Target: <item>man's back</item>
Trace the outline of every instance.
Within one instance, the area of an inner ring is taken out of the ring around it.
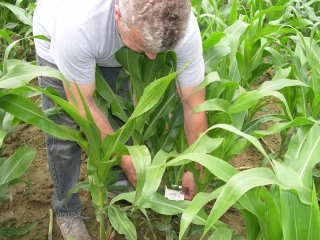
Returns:
[[[37,55],[57,65],[59,69],[69,81],[75,81],[79,84],[88,84],[94,81],[95,68],[96,64],[107,67],[113,67],[120,66],[114,57],[114,53],[121,48],[123,44],[117,28],[114,12],[115,0],[95,0],[91,1],[79,0],[67,0],[61,1],[39,0],[34,16],[34,35],[42,34],[51,39],[51,43],[41,40],[36,40]],[[179,41],[175,49],[178,59],[178,70],[190,61],[191,63],[188,68],[179,74],[178,78],[181,86],[190,87],[197,85],[203,80],[204,70],[200,32],[198,28],[195,16],[191,14],[184,38]]]

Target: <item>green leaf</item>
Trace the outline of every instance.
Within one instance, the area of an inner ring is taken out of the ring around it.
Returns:
[[[308,232],[307,239],[316,239],[319,235],[320,237],[320,221],[319,206],[318,202],[317,193],[315,188],[313,185],[312,198],[312,203],[310,213],[310,220]]]
[[[37,36],[28,37],[17,40],[13,42],[6,48],[3,62],[3,74],[5,75],[7,73],[8,69],[8,57],[10,52],[12,48],[14,48],[17,43],[22,40],[29,39],[39,39],[49,41],[49,39],[42,35],[35,35]]]
[[[135,110],[131,116],[130,119],[136,118],[149,110],[156,105],[156,104],[163,95],[170,83],[175,77],[178,73],[178,71],[167,76],[157,80],[149,84],[145,89],[142,96],[137,105]]]
[[[107,82],[104,78],[99,69],[99,67],[96,68],[96,73],[95,77],[96,81],[96,89],[103,98],[110,103],[112,112],[113,115],[119,117],[122,121],[126,122],[128,119],[128,117],[124,111],[123,107],[120,101],[118,100],[119,96],[115,94]]]
[[[293,127],[305,125],[311,125],[315,123],[315,121],[311,119],[303,118],[297,118],[292,121],[287,122],[277,123],[273,124],[269,129],[265,130],[260,130],[256,131],[251,135],[253,135],[259,138],[260,137],[268,135],[271,135],[280,132],[285,129],[287,129]]]
[[[190,201],[175,201],[169,200],[163,196],[157,193],[154,196],[146,207],[150,208],[154,211],[161,214],[166,215],[176,215],[184,212],[185,209],[190,205]],[[200,224],[205,224],[207,215],[203,212],[199,212],[196,217],[195,215],[195,220]]]
[[[35,66],[31,64],[18,64],[10,68],[9,68],[7,73],[3,76],[0,79],[0,88],[7,89],[17,88],[23,86],[24,86],[30,82],[30,81],[36,77],[40,76],[44,76],[57,78],[62,80],[65,82],[67,81],[61,73],[55,69],[54,69],[50,67],[39,66]]]
[[[137,179],[136,192],[136,196],[135,200],[134,205],[138,205],[136,204],[139,203],[144,185],[146,181],[146,171],[149,166],[150,166],[151,162],[151,157],[149,152],[146,146],[126,146],[132,159],[133,164],[136,171]]]
[[[0,237],[6,237],[4,238],[11,237],[20,236],[32,230],[38,223],[33,223],[26,227],[21,229],[6,228],[0,229]]]
[[[241,212],[244,219],[245,224],[246,228],[246,234],[247,240],[256,240],[260,231],[260,228],[258,220],[256,216],[250,212],[244,209],[242,209]]]
[[[222,38],[226,36],[226,34],[222,32],[215,32],[211,34],[210,37],[209,37],[204,41],[202,45],[203,49],[203,52],[207,51],[209,49],[217,44]]]
[[[238,8],[237,10],[238,6],[238,2],[237,0],[233,0],[231,9],[229,13],[228,20],[228,25],[231,25],[237,20],[238,16],[237,17],[238,13],[237,15]]]
[[[281,89],[285,87],[301,86],[308,87],[308,88],[310,87],[306,84],[298,80],[280,79],[279,80],[273,81],[266,81],[262,84],[260,86],[256,91],[261,91],[259,92],[268,91],[276,91]]]
[[[110,157],[115,151],[119,144],[119,143],[124,144],[126,143],[132,134],[134,130],[135,125],[135,121],[129,121],[119,129],[113,134],[110,135],[106,135],[106,137],[103,141],[101,145],[101,150],[103,151],[103,155],[105,156],[109,156]]]
[[[285,6],[273,6],[269,8],[268,9],[262,10],[258,13],[257,14],[256,13],[254,17],[250,19],[250,23],[252,24],[255,20],[263,16],[268,13],[271,13],[275,11],[281,11],[285,9],[287,7]]]
[[[310,205],[306,205],[301,203],[297,197],[293,193],[286,191],[280,191],[281,205],[282,224],[283,232],[283,238],[286,239],[298,240],[299,239],[309,239],[311,240],[308,236],[310,214]]]
[[[130,192],[128,192],[122,193],[115,197],[111,200],[110,205],[112,205],[117,202],[123,200],[128,201],[128,202],[133,204],[135,197],[136,192],[134,191]]]
[[[223,99],[210,99],[200,104],[194,109],[194,113],[204,111],[217,111],[228,112],[228,109],[231,103]]]
[[[78,182],[73,188],[69,190],[66,196],[66,198],[67,200],[71,193],[72,194],[76,193],[81,189],[85,189],[83,190],[89,191],[90,189],[90,184],[88,180],[80,182]]]
[[[180,129],[183,123],[183,110],[182,105],[183,104],[179,103],[174,110],[172,114],[172,116],[169,121],[169,128],[167,132],[161,136],[158,140],[156,144],[156,151],[160,150],[161,149],[167,152],[173,151],[172,150],[173,145],[180,131]]]
[[[182,153],[185,154],[194,152],[197,153],[210,153],[217,149],[223,143],[223,139],[221,138],[211,138],[209,137],[205,134],[201,134],[201,138],[200,136],[197,141],[196,141],[184,152]]]
[[[65,139],[73,141],[77,141],[79,143],[83,142],[81,134],[77,131],[67,127],[55,124],[41,111],[29,100],[17,95],[7,94],[0,98],[0,108],[10,113],[16,117],[27,123],[34,125],[38,127],[45,132],[51,135]]]
[[[7,183],[16,178],[20,177],[26,170],[34,158],[36,153],[36,150],[32,148],[28,147],[24,147],[19,149],[7,159],[1,167],[0,170],[0,186],[3,184]]]
[[[233,240],[234,235],[233,230],[229,228],[221,227],[214,231],[212,235],[207,239],[209,240]]]
[[[146,173],[145,182],[142,190],[141,197],[139,204],[140,208],[144,206],[153,196],[156,192],[161,182],[162,178],[163,175],[165,171],[165,167],[164,164],[169,157],[173,155],[172,154],[167,153],[161,150],[159,151],[158,151],[152,162],[150,166],[148,166]]]
[[[122,47],[119,51],[116,52],[115,56],[118,62],[129,72],[130,76],[130,80],[132,84],[133,91],[135,98],[135,102],[139,102],[143,92],[147,84],[143,82],[141,78],[141,72],[142,70],[140,66],[140,61],[141,54],[134,51],[126,47]]]
[[[118,207],[120,206],[112,205],[107,207],[108,213],[108,215],[110,222],[116,231],[120,234],[124,234],[127,240],[135,240],[137,239],[137,235],[136,230],[134,226],[123,211]]]
[[[8,188],[8,184],[4,184],[0,185],[0,203],[6,201],[8,198],[8,196],[6,196],[6,192]]]
[[[12,43],[12,39],[10,37],[8,33],[9,32],[1,29],[0,30],[0,36],[6,40],[8,44],[11,44]]]
[[[312,170],[315,164],[319,162],[318,156],[320,155],[320,127],[316,124],[308,131],[305,129],[300,128],[295,137],[291,141],[289,145],[287,153],[284,160],[286,164],[296,171],[304,186],[311,188],[312,186]]]
[[[19,20],[25,24],[32,26],[32,15],[30,14],[24,9],[11,4],[10,3],[0,2],[0,5],[4,6],[11,10]]]
[[[278,92],[274,91],[262,91],[264,92],[258,91],[249,91],[251,92],[246,92],[240,95],[232,105],[230,106],[229,110],[230,114],[240,112],[246,110],[250,108],[256,104],[260,98],[268,96],[273,96],[278,98],[282,101],[286,108],[286,112],[288,116],[292,119],[292,116],[288,105],[286,100],[282,94]]]
[[[219,44],[211,48],[204,53],[205,65],[205,72],[208,73],[213,72],[215,69],[217,65],[221,60],[222,58],[230,53],[230,48]]]
[[[226,182],[227,181],[234,175],[237,173],[237,170],[229,164],[221,159],[212,156],[207,154],[201,153],[190,153],[186,154],[182,154],[166,163],[166,166],[177,166],[185,164],[191,161],[193,161],[199,163],[206,168],[213,174],[222,180]]]
[[[260,191],[260,193],[264,202],[266,206],[268,219],[266,225],[262,227],[266,234],[265,238],[268,239],[282,239],[283,237],[280,210],[278,210],[275,201],[278,201],[272,197],[270,193],[265,189],[267,188],[262,187]]]
[[[147,140],[149,138],[155,133],[159,119],[165,116],[166,116],[173,111],[176,105],[176,91],[175,87],[169,87],[168,91],[165,92],[164,98],[161,103],[157,108],[151,115],[150,118],[148,125],[143,135],[143,141]]]
[[[203,236],[204,236],[218,219],[225,212],[246,192],[250,189],[254,187],[273,184],[278,184],[284,189],[290,189],[291,187],[287,186],[277,179],[271,170],[266,168],[255,168],[253,169],[247,170],[239,173],[233,176],[227,183],[223,189],[211,211],[206,224],[205,230]],[[300,200],[302,200],[307,204],[309,200],[308,197],[309,193],[305,192],[299,191]]]
[[[281,67],[285,65],[286,63],[286,61],[282,54],[281,54],[276,50],[273,48],[269,47],[265,47],[265,50],[271,53],[272,57],[273,55],[273,60],[275,64],[279,67]]]
[[[220,193],[221,193],[222,187],[217,189],[210,193],[207,193],[201,192],[197,194],[196,195],[189,206],[185,209],[181,217],[179,239],[182,239],[188,227],[194,218],[197,214],[204,206],[206,204],[216,198],[217,198]]]
[[[224,124],[218,124],[213,126],[209,128],[208,128],[206,132],[210,132],[209,131],[214,129],[219,128],[235,133],[245,138],[251,142],[259,151],[259,152],[263,154],[263,156],[267,158],[272,165],[270,158],[266,153],[258,140],[252,136],[242,132],[234,127],[230,125]]]

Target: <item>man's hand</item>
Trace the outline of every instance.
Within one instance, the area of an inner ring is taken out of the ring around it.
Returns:
[[[185,173],[182,179],[182,187],[181,192],[186,195],[184,196],[185,200],[189,200],[191,201],[194,197],[196,192],[195,187],[194,178],[192,172],[189,171]]]
[[[130,182],[131,182],[133,186],[136,186],[137,182],[137,178],[135,169],[133,164],[132,159],[130,155],[124,155],[122,156],[121,167],[122,169],[128,178]]]

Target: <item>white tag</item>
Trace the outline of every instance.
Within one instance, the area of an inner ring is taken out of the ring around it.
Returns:
[[[182,194],[178,191],[170,189],[169,190],[166,186],[165,189],[165,197],[169,199],[170,200],[178,201],[179,200],[184,200],[184,194]]]

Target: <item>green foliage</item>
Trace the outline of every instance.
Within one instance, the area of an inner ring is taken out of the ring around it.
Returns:
[[[37,223],[34,223],[26,227],[21,229],[5,228],[0,229],[0,237],[7,238],[11,237],[20,236],[30,231],[35,227],[36,227]]]
[[[17,60],[12,58],[25,59],[20,47],[29,42],[31,8],[25,9],[27,2],[1,3],[0,33],[3,55],[2,71],[0,81],[0,143],[2,143],[19,121],[27,122],[54,136],[76,141],[88,155],[88,180],[77,185],[70,193],[76,192],[80,188],[90,190],[97,217],[100,222],[100,236],[104,239],[106,213],[115,230],[129,239],[137,239],[137,234],[131,216],[115,204],[124,199],[132,204],[132,212],[141,212],[146,222],[150,224],[147,213],[149,209],[163,215],[170,216],[177,215],[180,222],[179,239],[185,239],[194,232],[198,231],[209,239],[240,239],[229,227],[217,220],[232,206],[238,208],[244,216],[247,239],[317,239],[319,235],[320,220],[317,196],[320,188],[319,173],[319,135],[320,93],[319,86],[320,68],[318,16],[320,4],[316,1],[250,1],[230,1],[192,0],[192,6],[198,20],[202,37],[206,76],[199,89],[206,88],[206,100],[193,111],[207,111],[209,129],[190,147],[186,146],[183,129],[183,114],[174,79],[177,74],[175,67],[176,59],[174,52],[161,53],[153,62],[143,55],[124,48],[117,53],[117,60],[125,67],[117,81],[117,90],[129,75],[133,91],[128,93],[126,98],[118,96],[104,80],[100,72],[96,71],[97,100],[107,115],[111,113],[123,121],[125,126],[115,126],[116,132],[100,142],[100,132],[86,106],[86,120],[67,102],[63,100],[51,89],[40,89],[28,83],[37,75],[52,76],[67,82],[58,71]],[[192,201],[170,201],[161,195],[161,181],[168,184],[179,183],[184,168],[191,169],[196,177],[200,174],[194,170],[195,162],[205,166],[204,176],[197,184],[198,193]],[[137,185],[134,192],[120,194],[107,205],[107,196],[115,177],[111,172],[112,166],[118,165],[122,154],[131,154],[137,174]],[[82,133],[54,124],[47,115],[27,98],[39,92],[52,98],[58,107],[51,111],[61,113],[61,109],[75,119],[81,128]],[[231,158],[242,153],[250,143],[266,158],[268,166],[250,169],[240,172],[228,163]],[[259,141],[262,137],[280,133],[282,140],[280,152],[275,156],[267,153]],[[20,168],[7,175],[0,174],[0,198],[5,201],[9,180],[20,176],[32,160],[30,155]],[[19,151],[0,165],[0,173],[14,167],[22,160],[15,157],[27,152],[26,148]],[[155,228],[166,232],[166,238],[171,239],[177,238],[168,216],[164,222],[157,222]],[[275,112],[265,112],[270,104],[277,105],[279,110]],[[206,203],[215,202],[208,215],[204,210]],[[217,180],[224,184],[209,192],[208,186],[213,186]],[[124,146],[129,138],[133,140],[134,146]],[[15,41],[12,36],[18,36],[19,40]],[[261,128],[267,122],[269,127]]]
[[[1,43],[0,59],[3,60],[3,53],[10,44],[14,41],[18,39],[23,38],[23,40],[19,42],[19,45],[14,48],[10,55],[11,58],[25,59],[29,60],[34,58],[34,46],[33,42],[28,39],[24,38],[32,36],[32,17],[35,6],[35,0],[30,1],[22,0],[24,1],[19,0],[15,1],[0,1],[0,45]]]

